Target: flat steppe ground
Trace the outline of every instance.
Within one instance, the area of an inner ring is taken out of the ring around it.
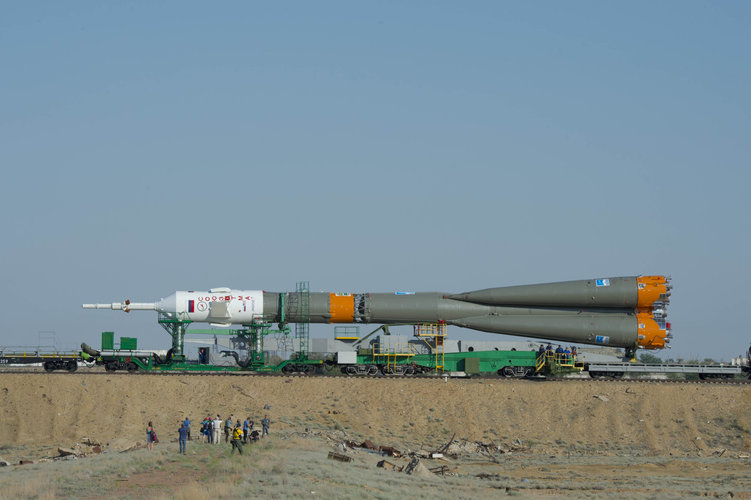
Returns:
[[[499,496],[671,498],[697,496],[751,498],[751,385],[642,383],[634,381],[538,381],[486,379],[437,379],[189,375],[67,374],[0,374],[0,456],[13,465],[0,468],[0,498],[213,498],[262,497],[275,498],[322,497],[333,498],[494,498]],[[210,414],[242,420],[249,415],[258,425],[265,414],[271,421],[271,436],[246,447],[244,455],[231,455],[229,444],[209,445],[195,440],[200,419]],[[420,456],[441,448],[455,438],[444,459],[422,459],[416,473],[409,475],[375,465],[384,459],[398,467],[408,464],[411,457],[387,457],[350,445],[367,440]],[[102,443],[103,453],[91,453],[90,447],[78,446],[88,456],[55,461],[59,447],[72,448],[88,440]],[[177,428],[186,415],[193,421],[193,438],[184,457],[177,454]],[[147,422],[152,420],[161,440],[150,453],[143,448]],[[352,462],[338,462],[327,457],[330,450],[350,456]],[[445,465],[443,477],[427,471]],[[34,464],[14,465],[28,459]]]

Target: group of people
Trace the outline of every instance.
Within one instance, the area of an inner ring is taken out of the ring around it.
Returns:
[[[243,445],[269,435],[270,420],[266,414],[261,421],[261,432],[254,428],[254,422],[248,416],[242,424],[238,418],[233,424],[233,418],[231,414],[224,422],[218,413],[214,419],[210,415],[203,419],[200,431],[201,441],[218,445],[221,441],[222,427],[224,431],[224,439],[225,443],[231,442],[233,455],[236,449],[241,455],[243,452]],[[191,439],[191,421],[187,416],[178,429],[179,453],[186,455],[187,441]],[[158,441],[152,422],[150,421],[147,428],[147,449],[152,451],[154,443]]]
[[[548,358],[553,358],[560,362],[567,362],[575,359],[577,355],[576,346],[567,347],[569,346],[563,347],[559,344],[554,350],[550,342],[546,346],[540,345],[538,351],[538,356],[544,355]]]
[[[224,436],[224,442],[228,443],[235,429],[240,429],[241,439],[245,445],[250,441],[257,441],[259,438],[269,434],[269,427],[270,421],[267,414],[261,421],[261,432],[254,428],[255,424],[251,417],[247,417],[241,424],[239,419],[233,422],[233,415],[231,415],[224,421],[221,417],[218,413],[214,419],[210,416],[205,417],[201,423],[201,441],[213,444],[218,444],[221,440],[222,428]],[[186,422],[189,426],[189,421],[186,417]]]

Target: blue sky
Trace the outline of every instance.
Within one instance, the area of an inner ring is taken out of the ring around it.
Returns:
[[[675,286],[670,313],[676,336],[668,356],[731,358],[748,348],[749,228],[750,37],[751,6],[744,2],[378,2],[28,2],[3,4],[0,19],[0,222],[3,236],[0,248],[0,345],[37,345],[39,332],[54,331],[59,344],[71,347],[84,340],[97,346],[102,329],[138,338],[144,347],[163,347],[169,343],[153,315],[81,310],[80,303],[157,299],[177,290],[222,286],[283,291],[306,279],[314,291],[469,290],[488,287],[619,275],[670,274]],[[496,338],[454,329],[453,337]],[[319,327],[314,336],[332,335],[332,328]]]

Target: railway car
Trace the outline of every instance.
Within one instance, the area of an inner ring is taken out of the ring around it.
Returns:
[[[78,363],[81,358],[79,353],[60,353],[54,352],[44,353],[37,351],[9,351],[11,352],[0,351],[0,366],[34,366],[32,365],[42,366],[48,372],[59,370],[74,372],[78,369]]]

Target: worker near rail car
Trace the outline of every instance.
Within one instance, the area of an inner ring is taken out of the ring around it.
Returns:
[[[157,442],[157,438],[153,424],[149,420],[147,428],[147,450],[152,451],[154,442]]]
[[[191,422],[189,418],[189,417],[186,416],[183,422],[184,426],[185,425],[187,432],[187,439],[190,440],[191,440],[191,435],[190,426]]]
[[[577,346],[572,346],[571,349],[572,359],[576,359],[577,354],[576,347]]]
[[[269,427],[270,421],[267,414],[261,422],[262,426],[262,432],[261,437],[270,435],[269,434]]]
[[[571,352],[569,348],[570,347],[566,347],[563,352],[563,355],[564,359],[566,362],[570,362],[571,358]]]
[[[220,442],[220,437],[222,421],[220,416],[218,413],[216,419],[213,420],[213,444],[219,444]]]
[[[243,433],[243,444],[247,444],[249,432],[250,432],[250,417],[246,417],[246,418],[243,422],[243,427],[242,425]]]
[[[242,440],[244,435],[240,421],[238,419],[232,433],[232,450],[231,454],[234,454],[235,448],[239,453],[241,456],[243,453],[243,444]]]
[[[179,451],[180,454],[186,454],[186,445],[188,437],[188,429],[184,423],[182,423],[180,428],[178,429]]]
[[[225,443],[229,443],[230,435],[232,431],[232,415],[230,415],[226,420],[224,423],[224,427]]]

